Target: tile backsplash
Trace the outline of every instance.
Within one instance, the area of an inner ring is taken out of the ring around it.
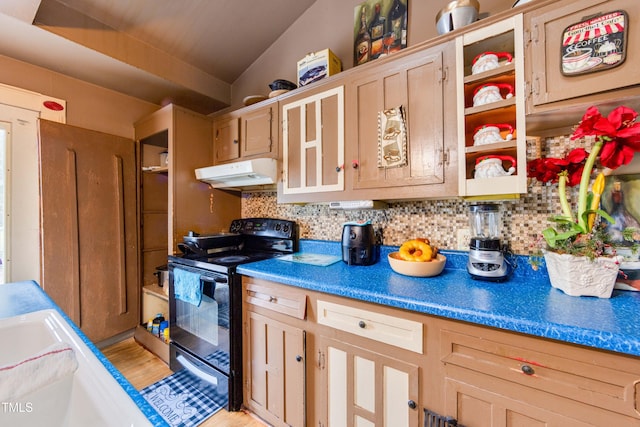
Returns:
[[[381,231],[383,245],[399,245],[409,239],[417,237],[428,237],[432,243],[443,249],[457,249],[457,230],[468,227],[468,207],[470,202],[461,199],[396,202],[389,203],[385,210],[355,210],[351,211],[331,210],[328,205],[316,204],[301,205],[277,204],[275,192],[245,192],[242,198],[242,217],[270,217],[294,220],[300,225],[300,238],[336,241],[341,239],[342,226],[344,222],[358,220],[370,220],[376,229]],[[546,185],[529,179],[528,193],[517,199],[502,202],[503,238],[510,246],[514,253],[526,255],[531,253],[531,246],[541,231],[549,225],[548,218],[559,213],[560,209],[557,194],[557,185]],[[527,148],[527,158],[531,159],[541,156],[561,157],[581,142],[571,141],[568,136],[529,141]],[[577,189],[570,189],[570,201],[577,201]],[[590,147],[588,140],[585,147]]]

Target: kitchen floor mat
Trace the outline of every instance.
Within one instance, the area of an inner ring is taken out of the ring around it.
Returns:
[[[139,392],[147,401],[164,419],[169,425],[177,427],[195,427],[227,405],[227,397],[219,394],[214,386],[208,385],[202,387],[202,381],[187,370],[184,369],[147,387]]]

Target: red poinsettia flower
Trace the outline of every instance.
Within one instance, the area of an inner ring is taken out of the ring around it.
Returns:
[[[573,150],[564,158],[543,158],[531,160],[527,164],[527,173],[529,177],[535,178],[542,182],[551,182],[556,183],[561,173],[566,173],[568,178],[567,183],[568,186],[574,186],[579,184],[583,169],[585,160],[589,156],[585,149],[580,147]]]
[[[638,115],[634,110],[624,106],[620,106],[613,110],[606,118],[602,116],[596,107],[589,108],[571,138],[575,139],[587,136],[596,136],[604,142],[600,154],[600,163],[607,168],[614,169],[631,162],[636,152],[640,151],[640,123],[634,122]]]

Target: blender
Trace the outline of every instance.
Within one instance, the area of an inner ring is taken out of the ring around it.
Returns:
[[[470,205],[470,231],[471,235],[469,257],[467,265],[467,270],[473,279],[499,282],[506,279],[511,272],[511,268],[505,257],[505,250],[500,239],[501,217],[499,204],[478,204]]]

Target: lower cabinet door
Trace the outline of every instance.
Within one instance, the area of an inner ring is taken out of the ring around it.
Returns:
[[[305,355],[305,331],[250,311],[247,311],[247,335],[245,339],[245,347],[248,359],[245,364],[246,396],[245,404],[259,416],[274,426],[305,427],[305,390],[306,386],[305,375],[306,360]]]
[[[418,367],[402,361],[385,356],[369,350],[325,337],[319,337],[318,365],[321,372],[322,390],[326,390],[326,396],[316,397],[317,401],[324,403],[324,419],[320,424],[324,426],[339,427],[398,427],[419,425],[419,400]]]
[[[458,425],[469,427],[544,427],[631,426],[640,425],[638,421],[626,416],[572,401],[564,396],[555,395],[508,383],[499,379],[474,372],[456,370],[455,374],[449,374],[444,380],[445,406],[447,415],[457,420]]]

